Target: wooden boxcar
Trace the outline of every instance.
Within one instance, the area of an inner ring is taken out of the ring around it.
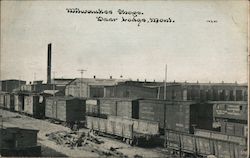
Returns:
[[[6,93],[5,96],[5,108],[11,111],[14,111],[14,95],[11,93]]]
[[[3,108],[4,108],[5,104],[5,99],[4,95],[5,93],[4,92],[0,92],[0,107]]]
[[[86,115],[93,116],[99,116],[100,112],[100,103],[99,99],[87,99],[86,102]]]
[[[104,117],[105,119],[108,115],[112,115],[116,116],[117,113],[115,112],[117,111],[116,106],[116,99],[108,98],[101,98],[100,101],[100,116]]]
[[[207,103],[213,105],[213,115],[215,120],[224,120],[228,121],[232,120],[236,120],[241,123],[247,123],[247,101],[212,101]]]
[[[23,112],[24,110],[24,95],[22,94],[14,94],[14,111],[19,112]]]
[[[73,123],[77,121],[84,121],[85,119],[85,115],[86,109],[85,104],[86,106],[86,99],[81,98],[67,97],[51,97],[46,99],[45,114],[46,117],[49,118],[60,121],[64,122]]]
[[[117,113],[116,111],[117,116],[123,117],[130,118],[138,119],[139,117],[139,104],[138,100],[130,99],[119,99],[121,100],[117,100],[116,105]]]
[[[111,115],[112,116],[117,116],[129,118],[133,118],[138,119],[139,117],[139,103],[137,99],[118,98],[117,98],[99,98],[100,116],[106,118]]]
[[[23,112],[36,118],[44,118],[45,116],[45,98],[42,96],[38,94],[30,94],[26,96],[24,96],[24,108]]]
[[[12,112],[13,108],[13,103],[14,103],[13,99],[13,95],[10,93],[5,92],[1,92],[0,95],[0,107],[6,109],[11,110]]]
[[[179,131],[190,133],[194,133],[193,132],[194,127],[198,127],[206,129],[212,129],[213,121],[212,113],[214,108],[210,105],[205,103],[197,103],[193,101],[169,101],[165,100],[145,99],[141,99],[143,100],[139,100],[139,119],[155,121],[160,123],[160,127],[163,131],[164,128]]]

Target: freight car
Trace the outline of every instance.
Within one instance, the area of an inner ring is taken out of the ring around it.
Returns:
[[[164,100],[146,99],[142,99],[140,100],[139,101],[139,119],[159,122],[160,124],[161,131],[164,131],[164,129],[170,129],[183,132],[192,133],[193,133],[193,131],[194,127],[198,127],[206,129],[212,129],[213,121],[213,117],[212,119],[213,113],[213,107],[209,104],[203,103],[199,103],[192,101],[172,101]]]
[[[214,155],[219,158],[242,158],[246,157],[246,146],[232,141],[218,140],[220,139],[211,138],[189,134],[182,132],[175,131],[171,130],[166,130],[165,133],[165,141],[164,146],[172,150],[173,153],[178,154],[181,156],[179,157],[184,157],[188,155],[188,157],[205,157],[209,155]]]
[[[69,124],[71,127],[74,123],[78,122],[81,122],[85,120],[86,104],[86,99],[82,98],[68,97],[48,97],[50,98],[46,98],[45,111],[45,116],[48,118]]]
[[[213,106],[213,110],[214,120],[221,121],[221,120],[225,121],[243,123],[247,124],[247,101],[214,101],[212,102],[208,102],[208,104],[212,104]]]
[[[11,93],[6,93],[5,98],[5,108],[11,111],[14,111],[14,95]]]
[[[5,93],[4,92],[0,92],[0,107],[3,108],[5,107],[5,99],[4,95]]]
[[[222,122],[217,122],[218,125],[219,123],[220,128],[220,132],[224,134],[232,135],[237,136],[247,137],[247,124],[236,123],[232,122],[226,122],[220,121]]]
[[[122,117],[138,119],[139,117],[139,104],[138,99],[117,98],[116,98],[98,98],[100,99],[95,99],[96,103],[95,105],[87,105],[88,109],[87,108],[88,114],[88,115],[97,116],[104,118],[106,118],[109,116],[118,116]]]
[[[99,116],[100,112],[100,101],[97,99],[92,99],[90,98],[86,100],[86,115],[91,116]]]
[[[247,137],[239,136],[230,135],[214,131],[205,130],[201,129],[195,129],[194,135],[203,137],[216,139],[225,141],[234,142],[240,144],[240,145],[245,146],[247,145]]]
[[[38,94],[29,94],[28,96],[24,96],[24,108],[23,112],[26,114],[31,116],[35,118],[44,118],[45,116],[45,98],[42,96]]]
[[[23,112],[24,110],[24,94],[19,93],[15,93],[17,94],[14,94],[14,111],[19,112]]]
[[[14,95],[12,93],[2,92],[0,94],[0,107],[4,109],[11,110],[9,111],[14,111]]]
[[[95,117],[87,116],[87,128],[98,132],[99,133],[103,133],[111,135],[116,136],[126,142],[126,143],[131,145],[134,144],[139,145],[137,144],[141,141],[149,141],[159,136],[159,123],[155,122],[136,119],[132,119],[119,117],[115,116],[108,116],[108,119]]]

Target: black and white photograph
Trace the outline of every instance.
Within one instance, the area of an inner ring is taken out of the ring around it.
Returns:
[[[249,54],[249,0],[177,0],[159,1],[141,0],[127,0],[121,1],[115,0],[97,1],[81,0],[0,0],[1,22],[0,55],[0,157],[71,157],[144,158],[250,158],[248,125],[249,113]]]

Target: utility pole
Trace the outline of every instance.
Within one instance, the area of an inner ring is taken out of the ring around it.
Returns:
[[[248,145],[247,146],[247,157],[250,158],[250,109],[249,111],[250,107],[250,94],[248,93],[248,126],[247,139],[248,137],[247,142]],[[250,86],[249,88],[250,84],[250,76],[249,78],[250,72],[250,53],[248,50],[248,91],[249,93],[250,91]],[[250,42],[249,45],[250,47]]]
[[[167,98],[166,95],[167,97],[167,90],[166,92],[167,84],[167,63],[165,66],[165,72],[164,87],[164,100],[168,99]],[[164,133],[165,137],[164,146],[166,146],[166,141],[167,143],[166,136],[166,122],[167,124],[166,119],[166,104],[164,101]]]
[[[53,71],[53,97],[55,97],[55,73],[57,72]]]
[[[21,89],[21,84],[20,83],[21,77],[19,75],[19,92]]]
[[[36,81],[36,73],[34,73],[34,81]]]
[[[4,129],[3,128],[3,117],[4,116],[0,115],[1,123],[1,127],[0,131],[1,129],[0,136],[1,136],[0,139],[0,149],[2,149],[2,144],[3,140],[2,142],[3,136],[2,134],[4,133],[2,133]],[[1,157],[1,156],[0,155],[0,157]]]
[[[82,85],[83,73],[88,70],[82,69],[77,70],[81,73],[80,86],[80,97],[82,97]],[[87,89],[88,91],[88,88]]]
[[[165,66],[165,74],[164,87],[164,100],[168,99],[166,98],[167,94],[166,87],[167,89],[167,63]]]

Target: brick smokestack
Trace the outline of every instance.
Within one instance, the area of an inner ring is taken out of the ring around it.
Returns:
[[[50,42],[48,45],[48,56],[47,71],[47,84],[51,84],[51,51],[52,45]]]

